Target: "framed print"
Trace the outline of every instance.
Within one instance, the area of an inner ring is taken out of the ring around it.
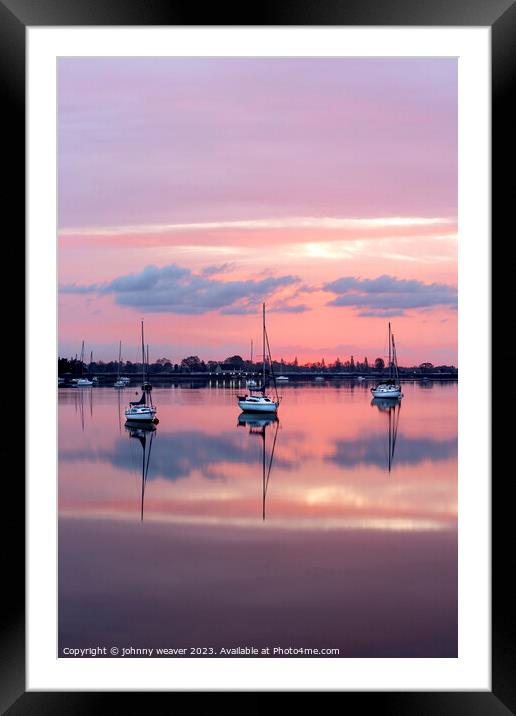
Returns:
[[[28,3],[2,1],[2,62],[12,141],[19,149],[8,188],[8,204],[27,217],[27,487],[9,480],[17,547],[27,553],[13,561],[8,624],[4,628],[3,709],[9,713],[89,711],[121,697],[180,691],[336,691],[395,712],[507,713],[515,704],[504,624],[509,610],[505,582],[506,486],[491,477],[490,228],[500,235],[510,191],[500,178],[506,158],[508,76],[513,58],[514,6],[509,2],[452,4],[444,10],[422,3],[324,4],[270,10],[251,21],[223,13],[191,25],[190,12],[164,4]]]

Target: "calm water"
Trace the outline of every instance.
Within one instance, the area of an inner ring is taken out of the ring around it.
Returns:
[[[59,389],[59,648],[115,647],[124,648],[212,648],[215,654],[223,647],[289,648],[337,648],[339,657],[452,657],[457,655],[457,385],[406,385],[400,406],[373,405],[367,385],[286,385],[279,390],[283,397],[277,423],[258,418],[239,422],[234,388],[154,387],[153,398],[158,407],[159,424],[153,433],[124,427],[123,410],[136,388]]]

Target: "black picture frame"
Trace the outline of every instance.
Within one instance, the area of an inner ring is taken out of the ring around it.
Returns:
[[[44,26],[120,25],[238,25],[490,26],[492,36],[492,248],[503,244],[503,234],[514,222],[507,214],[514,203],[513,186],[507,179],[514,167],[514,152],[510,151],[512,134],[516,125],[514,112],[510,110],[510,79],[515,67],[514,61],[516,10],[513,0],[302,0],[263,2],[252,10],[216,3],[198,8],[196,4],[162,0],[0,0],[0,71],[3,106],[4,137],[14,149],[13,159],[3,173],[9,177],[4,192],[4,206],[15,219],[13,237],[19,246],[23,246],[25,206],[25,40],[27,27]],[[508,552],[513,539],[509,497],[510,475],[507,469],[495,471],[493,462],[492,504],[492,690],[464,692],[338,692],[348,707],[358,700],[361,706],[380,710],[387,714],[516,714],[516,665],[514,659],[514,634],[508,627],[514,607],[514,594],[507,585],[510,568]],[[12,716],[23,714],[88,714],[100,708],[120,708],[119,699],[128,699],[127,710],[155,708],[157,698],[170,700],[174,692],[27,692],[25,685],[25,492],[19,471],[13,471],[3,484],[11,519],[8,541],[4,541],[4,568],[0,671],[0,710]],[[492,297],[493,331],[503,303],[504,286],[510,284],[502,279],[495,282]],[[505,428],[500,426],[493,438],[492,456],[505,444],[511,444]]]

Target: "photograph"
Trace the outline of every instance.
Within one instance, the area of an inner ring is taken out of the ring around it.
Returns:
[[[56,63],[58,276],[58,658],[223,659],[458,658],[458,300],[458,57],[225,57],[59,56]]]
[[[90,713],[115,708],[168,710],[178,692],[335,692],[348,708],[372,707],[388,714],[471,714],[505,716],[516,708],[508,622],[511,616],[509,482],[496,466],[510,437],[492,426],[495,366],[492,341],[507,280],[492,279],[493,263],[508,228],[512,186],[508,181],[515,0],[456,0],[444,5],[396,0],[373,4],[336,1],[260,9],[251,22],[240,9],[210,8],[204,15],[171,3],[0,0],[0,69],[6,137],[16,156],[9,166],[4,205],[21,226],[6,234],[6,247],[25,251],[25,479],[5,480],[9,522],[0,686],[0,712],[11,716]]]

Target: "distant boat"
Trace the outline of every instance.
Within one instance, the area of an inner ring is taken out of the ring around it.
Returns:
[[[263,313],[262,327],[263,343],[262,384],[255,388],[250,388],[249,394],[237,396],[237,402],[242,411],[256,413],[276,413],[280,403],[280,399],[277,393],[276,384],[274,373],[265,321],[265,304],[264,302],[262,307]],[[268,359],[275,390],[275,400],[265,394],[266,386],[266,360]]]
[[[357,376],[357,381],[362,382],[366,380],[367,379],[363,376]]]
[[[317,382],[322,382],[326,379],[324,377],[320,376],[316,376],[314,380]]]
[[[93,381],[85,378],[80,378],[74,383],[75,387],[89,387],[93,386]]]
[[[276,378],[277,382],[288,382],[289,380],[289,378],[290,377],[281,375]]]
[[[246,381],[246,387],[250,388],[254,388],[258,386],[258,382],[252,378],[247,380]],[[251,338],[250,344],[251,348],[250,353],[250,363],[253,368],[253,341]]]
[[[84,370],[84,341],[83,339],[81,350],[81,378],[75,379],[72,383],[74,387],[90,387],[94,385],[93,381],[88,379],[83,376]]]
[[[370,389],[374,398],[393,399],[400,399],[404,396],[401,391],[401,386],[399,382],[399,377],[396,350],[394,336],[391,330],[391,325],[389,321],[388,328],[389,366],[389,379]]]
[[[125,411],[125,416],[127,421],[142,422],[157,422],[156,416],[157,408],[153,405],[151,396],[152,386],[146,379],[146,375],[145,371],[146,367],[144,340],[144,328],[142,320],[141,325],[142,353],[142,395],[138,401],[131,401],[128,408]]]
[[[120,377],[121,357],[121,341],[119,341],[119,352],[117,372],[117,379],[113,386],[116,388],[121,389],[125,388],[127,384],[125,380],[124,380]]]

